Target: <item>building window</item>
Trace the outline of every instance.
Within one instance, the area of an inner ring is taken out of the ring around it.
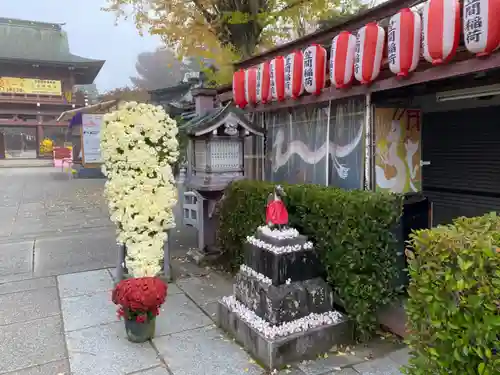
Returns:
[[[37,157],[37,149],[36,128],[24,126],[26,127],[0,127],[0,159],[28,159]]]

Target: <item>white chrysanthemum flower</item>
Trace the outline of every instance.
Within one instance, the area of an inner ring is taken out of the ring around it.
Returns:
[[[165,113],[164,108],[141,103],[129,102],[120,104],[118,110],[104,116],[104,125],[101,134],[101,147],[104,163],[102,169],[108,179],[105,186],[105,195],[107,199],[111,219],[117,226],[117,242],[127,246],[126,266],[134,277],[153,276],[160,271],[160,262],[163,256],[163,247],[167,238],[166,230],[175,227],[173,208],[177,203],[178,193],[170,164],[175,162],[179,154],[176,136],[178,131],[176,122]]]

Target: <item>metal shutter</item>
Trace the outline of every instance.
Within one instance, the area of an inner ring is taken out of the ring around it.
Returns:
[[[431,165],[423,166],[423,191],[433,203],[434,211],[434,224],[450,223],[453,218],[460,216],[476,216],[492,211],[500,211],[500,107],[480,108],[446,112],[425,113],[423,117],[422,138],[423,161],[431,161]]]

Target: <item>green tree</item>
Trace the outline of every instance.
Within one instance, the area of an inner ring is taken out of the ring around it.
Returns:
[[[108,0],[108,5],[104,10],[114,12],[119,17],[133,16],[139,31],[147,30],[149,33],[159,35],[167,46],[175,50],[179,56],[194,56],[212,60],[217,69],[216,83],[230,83],[232,72],[232,63],[243,58],[247,58],[293,36],[300,36],[316,26],[321,20],[330,19],[338,15],[356,11],[359,6],[359,0],[203,0]]]
[[[143,89],[126,87],[121,88],[117,88],[113,90],[107,92],[100,96],[100,101],[107,101],[116,99],[123,101],[132,101],[144,103],[150,101],[150,95],[148,91]]]

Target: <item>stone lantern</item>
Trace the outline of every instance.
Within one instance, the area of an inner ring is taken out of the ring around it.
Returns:
[[[184,194],[183,208],[183,216],[184,224],[196,227],[198,231],[198,249],[189,254],[195,261],[199,262],[207,256],[220,254],[215,247],[215,239],[217,223],[214,214],[216,204],[222,196],[225,188],[230,182],[244,178],[244,149],[245,137],[252,136],[264,137],[264,130],[254,126],[246,117],[245,112],[229,104],[223,107],[215,108],[216,89],[197,88],[191,92],[195,102],[197,116],[182,127],[180,131],[185,131],[188,138],[187,160],[188,164],[185,185],[187,190]]]

